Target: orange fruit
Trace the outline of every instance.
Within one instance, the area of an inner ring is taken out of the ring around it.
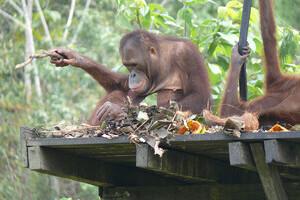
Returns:
[[[267,131],[269,132],[288,132],[289,130],[279,124],[275,124],[272,128]]]
[[[186,131],[187,133],[188,129],[183,125],[179,127],[177,133],[181,135],[184,135]]]
[[[187,125],[190,131],[194,134],[198,134],[205,133],[205,131],[206,131],[204,126],[199,122],[194,120],[189,120],[187,123]]]

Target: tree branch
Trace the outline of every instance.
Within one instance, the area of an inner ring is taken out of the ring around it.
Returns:
[[[80,22],[76,31],[71,41],[71,44],[74,44],[76,42],[78,35],[81,30],[85,20],[85,17],[89,9],[89,8],[91,1],[92,0],[87,0],[86,3],[83,13],[82,17],[81,18]]]
[[[71,6],[67,22],[65,26],[65,29],[63,35],[63,41],[66,41],[68,34],[70,25],[71,25],[73,17],[74,11],[75,10],[76,0],[72,0],[71,5]]]
[[[35,0],[35,4],[39,13],[42,24],[46,35],[47,40],[49,41],[51,46],[53,46],[52,39],[45,17],[40,5],[39,0]]]
[[[24,14],[21,8],[12,0],[7,0],[12,7],[22,16],[24,15]]]
[[[26,29],[26,28],[25,24],[20,21],[14,17],[12,16],[8,13],[1,9],[0,10],[0,15],[1,15],[6,18],[12,21],[23,28]]]
[[[164,1],[160,3],[162,5],[160,6],[165,6],[168,1],[169,0],[162,0]]]
[[[138,8],[136,8],[136,13],[137,23],[139,27],[139,29],[142,29],[142,26],[140,20],[140,16]]]

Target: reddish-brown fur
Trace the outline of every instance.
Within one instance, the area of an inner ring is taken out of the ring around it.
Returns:
[[[264,45],[265,63],[266,68],[265,73],[265,95],[248,102],[244,102],[239,99],[237,94],[238,80],[240,70],[240,66],[237,66],[238,61],[232,60],[232,61],[227,80],[227,83],[224,96],[222,102],[220,113],[222,117],[230,116],[235,114],[240,115],[246,111],[258,114],[260,117],[260,121],[262,124],[269,123],[273,123],[280,121],[292,124],[300,123],[300,76],[283,75],[280,70],[275,34],[276,32],[275,20],[273,14],[273,5],[271,0],[260,0],[259,3],[261,30]]]
[[[107,92],[106,96],[101,99],[94,110],[90,118],[89,123],[93,125],[99,124],[108,113],[116,115],[111,117],[117,117],[120,112],[120,108],[126,101],[128,95],[134,104],[138,104],[147,96],[153,93],[157,93],[157,102],[158,106],[168,106],[170,100],[174,100],[181,106],[183,110],[187,110],[193,113],[201,113],[204,108],[206,108],[210,101],[210,87],[207,72],[202,58],[196,46],[187,40],[171,37],[160,36],[142,30],[138,30],[127,34],[123,37],[120,43],[120,52],[122,59],[124,65],[128,67],[138,67],[147,77],[147,82],[150,86],[145,92],[139,93],[133,92],[129,87],[129,80],[128,75],[120,74],[107,69],[102,65],[95,62],[70,50],[54,49],[52,58],[56,58],[59,54],[66,58],[58,61],[54,59],[50,61],[58,66],[65,66],[69,64],[83,69],[102,85]]]

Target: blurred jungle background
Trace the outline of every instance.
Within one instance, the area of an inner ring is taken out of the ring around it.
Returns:
[[[118,52],[118,44],[121,37],[127,32],[140,28],[154,32],[188,38],[198,45],[206,60],[213,89],[213,97],[216,105],[219,101],[229,63],[232,46],[238,41],[242,7],[242,1],[213,0],[97,0],[0,0],[0,131],[0,199],[6,200],[21,199],[27,200],[82,199],[98,199],[98,189],[93,186],[40,174],[24,169],[20,160],[19,145],[19,127],[23,125],[34,127],[44,124],[54,124],[61,121],[81,122],[85,120],[99,98],[105,91],[88,75],[81,70],[70,67],[56,68],[49,63],[49,59],[41,59],[24,68],[15,69],[15,65],[24,61],[30,55],[42,49],[49,49],[60,46],[71,48],[100,62],[114,70],[127,72],[122,65]],[[282,70],[290,73],[300,73],[300,65],[300,0],[275,0],[278,40]],[[254,1],[251,17],[248,41],[252,52],[248,62],[248,89],[250,98],[261,95],[263,91],[263,78],[262,41],[260,36],[259,17],[257,6],[258,1]],[[150,97],[145,101],[150,104],[154,104],[154,97]]]

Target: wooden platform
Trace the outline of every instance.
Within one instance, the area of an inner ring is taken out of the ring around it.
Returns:
[[[75,138],[71,139],[61,138],[34,138],[30,128],[21,128],[22,157],[25,166],[32,170],[57,176],[85,182],[99,186],[100,196],[105,200],[116,199],[137,200],[170,199],[178,200],[211,199],[216,200],[239,199],[268,199],[272,200],[281,199],[300,199],[300,132],[266,133],[243,133],[240,139],[220,133],[210,134],[177,136],[171,139],[170,143],[162,146],[168,150],[161,158],[153,154],[153,150],[145,144],[131,144],[125,135],[111,140],[103,138]]]

